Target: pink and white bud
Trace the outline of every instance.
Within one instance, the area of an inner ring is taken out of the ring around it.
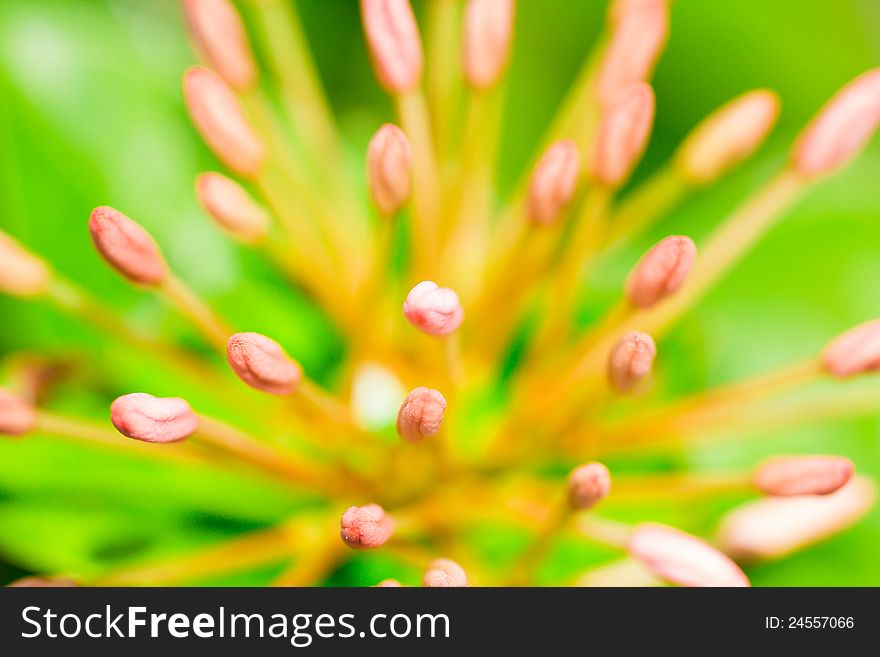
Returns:
[[[243,176],[254,176],[260,171],[266,158],[265,147],[245,117],[238,100],[233,92],[219,77],[209,70],[201,67],[193,67],[186,72],[184,78],[184,92],[187,108],[196,127],[209,147],[228,167]]]
[[[111,422],[118,431],[125,436],[133,439],[151,443],[168,443],[182,440],[192,435],[198,429],[199,423],[197,416],[186,401],[180,398],[159,398],[143,393],[133,393],[117,398],[111,405]]]
[[[367,175],[371,197],[376,206],[384,216],[393,216],[409,200],[411,192],[411,167],[412,157],[409,142],[402,130],[393,124],[384,124],[374,135],[369,144],[367,156]]]
[[[184,0],[183,5],[187,24],[199,50],[210,67],[228,84],[234,89],[245,90],[253,86],[257,78],[257,69],[242,19],[230,0]]]
[[[428,334],[440,336],[448,335],[458,329],[464,318],[464,312],[457,295],[454,291],[448,288],[442,288],[432,281],[424,281],[413,287],[403,305],[403,313],[410,324]]]
[[[727,556],[696,537],[674,528],[654,523],[648,523],[637,526],[632,532],[627,542],[627,548],[630,554],[641,562],[660,578],[677,585],[688,587],[747,587],[751,584],[740,568]]]
[[[446,399],[439,391],[419,386],[407,395],[400,407],[397,419],[397,430],[400,436],[411,442],[419,442],[428,437],[436,435],[440,430],[447,404]]]
[[[467,575],[461,566],[452,560],[441,558],[432,561],[423,576],[423,585],[426,587],[438,588],[445,587],[466,587],[468,584]]]
[[[779,113],[780,105],[778,95],[769,90],[760,89],[746,93],[729,102],[711,114],[692,131],[679,149],[676,158],[677,167],[682,176],[692,184],[705,185],[715,180],[743,161],[761,145],[775,123]]]
[[[423,68],[423,59],[422,46],[418,28],[409,0],[361,0],[362,17],[368,45],[375,72],[382,86],[390,93],[405,93],[413,90],[420,84]]]
[[[37,426],[37,413],[33,406],[16,395],[0,389],[0,435],[19,436],[29,433]]]
[[[0,291],[14,296],[25,297],[39,296],[47,291],[51,284],[51,272],[43,261],[23,248],[19,243],[4,233],[0,231]]]
[[[561,140],[553,144],[546,150],[537,163],[532,173],[528,193],[528,216],[531,221],[545,225],[553,224],[558,220],[574,196],[580,175],[580,160],[576,144],[569,140]]]
[[[571,506],[575,509],[584,510],[592,508],[596,503],[608,496],[611,488],[611,478],[609,470],[604,464],[597,462],[590,462],[574,469],[569,476],[568,483],[568,498]]]
[[[168,275],[167,266],[158,246],[151,236],[137,223],[113,208],[105,206],[94,209],[89,220],[89,230],[94,243],[101,256],[118,272],[135,283],[148,286],[154,286],[163,282]]]
[[[394,579],[386,579],[375,585],[375,587],[382,588],[395,588],[402,587],[402,584],[398,581]]]
[[[647,81],[651,75],[668,36],[668,10],[665,0],[642,0],[618,3],[618,10],[611,13],[613,33],[598,74],[598,97],[603,104],[613,102],[617,95],[634,83]]]
[[[855,477],[836,492],[819,496],[779,497],[765,498],[742,505],[725,515],[720,524],[718,537],[721,549],[738,559],[773,559],[782,557],[837,534],[854,524],[870,510],[876,495],[875,486],[867,478]]]
[[[794,147],[792,161],[795,170],[806,176],[818,176],[827,174],[846,164],[858,154],[870,138],[880,123],[880,67],[864,73],[848,84],[831,99],[801,134]]]
[[[649,335],[639,332],[630,332],[621,338],[611,351],[608,364],[608,375],[613,388],[622,393],[632,392],[643,380],[650,375],[656,355],[656,347],[654,341]]]
[[[394,527],[393,519],[378,504],[369,504],[362,507],[353,506],[347,509],[342,517],[340,534],[343,541],[350,547],[360,549],[373,549],[384,545],[391,537]]]
[[[826,346],[822,354],[822,361],[825,368],[832,375],[839,378],[845,378],[869,372],[874,372],[880,370],[880,320],[872,320],[855,327],[835,338]]]
[[[608,106],[598,131],[592,174],[597,181],[611,187],[618,187],[624,183],[639,160],[647,144],[653,121],[655,109],[654,94],[649,84],[639,82],[632,84],[615,96]]]
[[[509,61],[515,6],[514,0],[469,0],[465,10],[465,20],[463,50],[463,67],[466,80],[475,88],[483,90],[493,87],[503,73]]]
[[[641,259],[631,273],[626,284],[626,295],[631,304],[641,308],[649,308],[678,291],[685,282],[696,258],[696,246],[691,238],[684,236],[669,236],[653,246]]]
[[[265,239],[269,232],[270,219],[268,211],[261,205],[238,183],[219,173],[203,173],[198,176],[196,183],[197,196],[206,213],[214,219],[220,227],[235,239],[247,244],[257,243]]]
[[[753,477],[753,483],[756,488],[767,495],[778,496],[827,495],[836,491],[849,482],[854,472],[854,464],[847,458],[836,456],[788,456],[767,459],[758,466]]]
[[[289,357],[282,347],[275,341],[259,333],[247,332],[236,334],[230,337],[227,344],[227,359],[231,368],[242,381],[253,388],[274,395],[289,395],[297,389],[302,378],[302,370],[299,364]]]
[[[17,580],[7,585],[10,588],[66,588],[77,587],[80,585],[77,582],[69,578],[57,577],[47,577],[29,576]]]

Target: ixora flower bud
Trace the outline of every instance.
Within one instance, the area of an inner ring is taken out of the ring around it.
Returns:
[[[361,0],[361,8],[364,27],[372,61],[377,77],[384,88],[391,93],[403,93],[414,90],[420,83],[423,69],[423,58],[422,47],[418,27],[409,0]]]
[[[62,587],[67,588],[80,586],[77,582],[70,578],[56,577],[44,577],[30,576],[15,581],[7,585],[9,588],[58,588]]]
[[[532,221],[540,224],[549,225],[557,221],[574,196],[580,174],[580,160],[576,144],[569,140],[561,140],[548,147],[535,166],[529,183],[528,200],[528,216]]]
[[[671,583],[688,587],[746,587],[750,585],[746,576],[738,566],[728,557],[698,538],[674,528],[654,523],[646,523],[636,527],[632,532],[627,542],[627,548],[630,554],[650,569],[654,574]]]
[[[411,191],[411,150],[408,140],[401,129],[391,124],[385,124],[375,134],[370,141],[367,154],[367,173],[370,192],[373,201],[381,213],[386,216],[393,216],[409,200]]]
[[[568,498],[572,508],[581,510],[590,509],[598,502],[606,497],[610,493],[611,485],[611,479],[609,470],[604,464],[597,462],[590,462],[574,469],[569,476],[568,483]]]
[[[743,94],[724,105],[706,118],[687,137],[676,155],[676,164],[682,176],[692,184],[705,185],[715,180],[744,160],[756,150],[765,139],[778,117],[780,104],[777,94],[769,90],[761,89]]]
[[[469,0],[465,12],[465,20],[463,50],[463,65],[465,77],[472,86],[478,89],[488,89],[495,85],[508,63],[514,18],[514,0]]]
[[[620,186],[628,177],[646,147],[654,116],[655,107],[653,90],[648,84],[639,82],[632,84],[624,89],[611,100],[599,128],[593,165],[593,177],[602,184],[612,187]]]
[[[797,141],[793,150],[792,163],[795,170],[806,176],[825,175],[846,164],[859,153],[880,123],[880,67],[864,73],[851,82],[835,95],[806,128]]]
[[[402,584],[398,581],[394,579],[386,579],[374,586],[381,588],[393,588],[402,587]]]
[[[441,558],[432,561],[423,576],[423,583],[425,587],[439,588],[444,587],[466,587],[468,584],[467,575],[461,566],[452,560]]]
[[[196,187],[197,196],[205,211],[232,237],[244,243],[256,243],[266,238],[269,229],[270,219],[267,210],[255,201],[243,187],[229,178],[218,173],[203,173],[197,178]]]
[[[447,335],[455,331],[461,324],[464,318],[464,313],[456,293],[448,288],[441,288],[435,283],[431,281],[423,281],[412,289],[403,305],[403,312],[410,324],[428,334],[440,336]]]
[[[649,335],[639,332],[630,332],[623,336],[612,349],[608,364],[608,376],[613,387],[620,392],[624,393],[633,391],[651,372],[656,354],[656,347],[653,340]]]
[[[19,436],[29,433],[35,428],[37,421],[37,414],[33,406],[16,395],[0,389],[0,435]]]
[[[38,258],[23,248],[20,244],[4,233],[0,231],[0,291],[14,296],[27,297],[37,296],[47,291],[51,283],[51,273],[48,267]]]
[[[362,507],[353,506],[347,509],[342,517],[340,534],[343,541],[350,547],[360,549],[371,549],[380,547],[388,541],[393,533],[394,525],[393,519],[378,504],[369,504]]]
[[[206,143],[229,168],[244,176],[253,176],[260,172],[266,156],[265,147],[247,121],[236,96],[226,84],[210,70],[200,67],[193,67],[187,71],[184,77],[184,93],[189,114]]]
[[[769,559],[782,557],[840,532],[856,522],[870,510],[876,495],[875,487],[868,479],[856,477],[836,492],[820,496],[778,497],[760,499],[741,506],[728,513],[721,521],[718,537],[722,549],[737,558],[746,559]]]
[[[770,458],[759,465],[755,472],[753,479],[754,486],[763,493],[775,496],[823,495],[835,492],[850,480],[854,471],[854,464],[847,458],[835,456],[790,456]]]
[[[143,393],[134,393],[117,398],[111,405],[111,420],[114,426],[119,432],[127,437],[150,443],[168,443],[182,440],[190,436],[197,430],[199,423],[196,415],[185,400],[178,398],[159,398]]]
[[[692,267],[696,257],[696,246],[691,238],[684,236],[671,236],[664,239],[651,248],[641,259],[630,275],[626,287],[626,296],[633,305],[642,308],[648,308],[678,291],[684,283]]]
[[[184,0],[183,5],[188,26],[203,56],[213,70],[228,84],[235,89],[244,90],[253,86],[257,77],[257,70],[248,40],[247,34],[240,16],[230,0]]]
[[[397,430],[400,436],[411,442],[421,442],[424,438],[436,435],[441,427],[447,403],[445,398],[439,391],[419,386],[407,395],[400,407],[397,420]]]
[[[94,243],[101,256],[122,275],[134,282],[143,285],[154,286],[163,282],[168,274],[166,263],[155,241],[141,226],[114,208],[103,206],[95,209],[91,214],[89,221],[89,230]]]
[[[831,341],[825,348],[822,355],[822,361],[826,370],[835,377],[843,378],[874,371],[880,370],[880,320],[873,320],[857,326],[842,334]]]
[[[251,332],[235,334],[229,338],[227,345],[227,359],[235,374],[246,384],[260,391],[276,395],[287,395],[294,392],[302,379],[302,370],[298,363],[291,359],[277,342],[263,335]]]

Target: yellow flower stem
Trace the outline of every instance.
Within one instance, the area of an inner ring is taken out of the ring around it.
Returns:
[[[573,515],[572,507],[566,502],[557,504],[549,511],[547,519],[537,533],[532,542],[521,555],[511,570],[510,586],[524,586],[534,583],[537,569],[545,555],[552,545],[553,541],[566,526]]]
[[[640,503],[659,498],[680,498],[683,502],[712,495],[747,492],[752,490],[752,473],[745,471],[731,471],[727,472],[662,474],[658,475],[614,479],[614,503]]]
[[[432,109],[433,135],[439,162],[445,161],[449,153],[458,102],[462,91],[461,64],[461,43],[462,3],[458,0],[433,0],[428,4],[427,13],[426,48],[427,52],[426,91],[428,103]]]
[[[165,279],[158,286],[159,292],[174,306],[187,317],[203,336],[222,356],[226,356],[226,346],[228,339],[234,332],[192,289],[173,273],[169,273]]]
[[[293,564],[270,584],[275,587],[299,587],[316,586],[345,558],[347,548],[339,536],[338,519],[333,517],[332,522],[324,523],[306,528],[297,543],[299,553]]]

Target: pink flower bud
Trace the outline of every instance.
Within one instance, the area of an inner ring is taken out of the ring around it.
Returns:
[[[225,82],[235,89],[242,90],[250,88],[256,81],[257,71],[245,28],[239,14],[230,0],[184,0],[183,6],[188,26],[196,42],[198,48],[209,65]]]
[[[624,393],[633,391],[651,372],[656,353],[656,348],[654,342],[650,336],[644,333],[636,332],[631,332],[622,337],[612,350],[608,365],[608,373],[609,379],[614,388],[620,392]]]
[[[677,165],[682,175],[694,185],[705,185],[715,180],[751,155],[762,143],[777,119],[779,111],[779,98],[774,92],[767,90],[755,90],[737,97],[714,112],[697,126],[686,139],[677,153]]]
[[[418,387],[408,394],[400,407],[397,419],[397,430],[400,436],[411,442],[421,442],[424,438],[436,435],[441,427],[447,403],[440,391],[423,387]]]
[[[528,199],[528,215],[531,220],[539,224],[550,225],[557,221],[574,196],[580,174],[580,160],[576,144],[568,139],[553,143],[543,154],[533,170],[529,186]]]
[[[604,464],[597,462],[590,462],[574,469],[571,473],[568,480],[568,495],[571,506],[575,509],[583,510],[592,508],[595,504],[606,497],[610,493],[611,485],[611,479],[609,470]]]
[[[62,587],[67,588],[80,586],[77,582],[69,578],[55,577],[45,577],[31,576],[19,579],[7,585],[9,588],[55,588]]]
[[[4,233],[0,232],[0,291],[14,296],[27,297],[37,296],[47,291],[51,283],[51,274],[49,268],[38,258],[23,248],[20,244]]]
[[[227,359],[235,374],[246,384],[258,390],[275,395],[288,395],[295,391],[302,379],[302,370],[298,363],[291,359],[277,342],[261,334],[249,332],[236,334],[229,338],[227,345]]]
[[[718,536],[721,547],[728,553],[739,559],[770,559],[782,557],[840,532],[852,525],[867,513],[873,504],[875,496],[875,487],[868,479],[856,477],[834,493],[820,496],[780,497],[765,498],[745,504],[733,510],[722,519]]]
[[[649,308],[679,290],[684,283],[692,267],[696,257],[696,246],[690,238],[685,236],[671,236],[664,239],[651,248],[641,259],[630,275],[626,287],[626,295],[631,303],[641,308]]]
[[[347,509],[342,517],[340,534],[342,539],[351,548],[369,549],[378,548],[387,542],[393,533],[394,523],[391,517],[378,504],[369,504],[362,507],[353,506]]]
[[[250,244],[262,241],[268,234],[270,219],[267,210],[256,202],[242,186],[229,178],[218,173],[203,173],[197,178],[196,189],[197,196],[205,211],[227,232],[234,238],[242,242]]]
[[[728,557],[698,538],[674,528],[654,523],[646,523],[635,528],[629,537],[627,548],[631,555],[640,561],[659,577],[671,583],[687,587],[746,587],[750,585],[746,576],[738,566]]]
[[[598,131],[592,172],[595,179],[606,185],[614,187],[620,186],[628,177],[644,151],[650,133],[654,115],[654,93],[647,83],[633,83],[614,97],[607,109]]]
[[[514,18],[514,0],[469,0],[465,12],[465,19],[463,53],[463,64],[465,77],[470,84],[478,89],[487,89],[495,85],[508,63]]]
[[[245,176],[253,176],[259,172],[265,160],[266,152],[263,144],[246,119],[236,96],[222,80],[209,70],[201,67],[193,67],[187,71],[184,77],[184,93],[189,114],[206,143],[223,162],[234,171]]]
[[[4,390],[0,389],[0,435],[19,436],[30,432],[35,428],[37,421],[37,413],[33,406],[19,397]]]
[[[391,93],[400,93],[414,90],[420,84],[423,67],[423,58],[421,41],[418,29],[409,0],[361,0],[362,18],[372,61],[377,77],[384,88]]]
[[[603,104],[613,101],[620,92],[634,83],[647,81],[651,74],[668,35],[668,11],[665,0],[643,0],[636,2],[617,3],[617,9],[611,13],[613,33],[598,75],[598,95]]]
[[[404,133],[398,127],[391,124],[385,124],[375,133],[369,144],[367,156],[367,173],[370,192],[374,203],[383,215],[392,216],[409,200],[411,191],[411,151],[409,143]]]
[[[423,576],[423,583],[425,587],[439,588],[442,587],[464,587],[468,586],[467,575],[460,565],[453,561],[445,558],[433,560]]]
[[[448,288],[441,288],[435,283],[431,281],[424,281],[415,286],[408,295],[403,305],[403,312],[408,321],[415,327],[429,334],[438,336],[447,335],[455,331],[462,324],[464,313],[456,293]]]
[[[182,440],[190,436],[197,430],[199,423],[196,415],[185,400],[178,398],[159,398],[143,393],[134,393],[117,398],[111,405],[111,420],[116,429],[122,434],[130,438],[151,443],[168,443]]]
[[[825,368],[835,377],[844,378],[856,375],[880,370],[880,320],[872,320],[855,327],[835,338],[823,349],[822,360]]]
[[[872,69],[853,80],[833,97],[800,135],[793,150],[793,166],[800,173],[807,176],[815,176],[827,174],[849,162],[864,146],[880,123],[880,69]]]
[[[386,579],[374,586],[382,588],[389,587],[393,588],[402,587],[402,584],[398,581],[394,579]]]
[[[114,208],[103,206],[95,209],[91,214],[89,221],[89,230],[95,246],[103,258],[122,275],[134,282],[142,285],[153,286],[162,283],[168,275],[167,266],[156,242],[141,226]]]
[[[832,493],[844,486],[852,477],[854,470],[854,464],[847,458],[835,456],[791,456],[789,457],[775,457],[767,460],[760,464],[754,475],[753,481],[756,488],[766,494],[776,496],[822,495]]]

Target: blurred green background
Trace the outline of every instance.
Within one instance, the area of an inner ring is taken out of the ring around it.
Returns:
[[[185,326],[156,299],[133,290],[97,259],[86,231],[87,214],[98,204],[116,205],[145,225],[163,246],[173,267],[238,326],[269,331],[319,379],[341,356],[320,313],[252,255],[228,242],[202,215],[192,193],[196,174],[219,167],[193,130],[183,108],[180,77],[194,59],[176,0],[4,0],[0,5],[0,226],[137,323],[187,342],[193,339]],[[681,231],[698,240],[781,162],[795,133],[844,82],[880,62],[880,4],[873,0],[746,0],[736,2],[675,1],[671,37],[655,76],[658,113],[650,148],[635,177],[641,179],[664,161],[691,127],[710,110],[743,91],[764,86],[780,92],[782,117],[766,148],[732,176],[697,195],[606,268],[588,297],[598,306],[612,298],[637,253],[664,235]],[[175,553],[275,522],[308,503],[275,486],[249,478],[158,466],[37,438],[0,442],[0,583],[30,571],[96,573],[108,565]],[[879,144],[876,139],[857,162],[813,191],[661,345],[660,379],[672,391],[696,389],[806,357],[843,329],[880,314]],[[520,0],[500,168],[502,188],[509,188],[526,167],[546,125],[602,25],[605,3],[598,0]],[[0,298],[0,356],[23,352],[76,358],[80,365],[53,400],[53,407],[102,418],[110,399],[138,384],[157,394],[181,393],[162,371],[43,304]],[[374,127],[393,115],[369,68],[355,0],[299,0],[297,4],[356,168]],[[823,450],[852,457],[860,471],[880,477],[876,416],[694,448],[681,457],[696,467],[748,465],[764,454]],[[755,585],[880,585],[880,510],[844,535],[794,557],[749,571]],[[711,532],[718,508],[658,505],[624,512],[634,519],[662,519],[702,533]],[[338,575],[334,583],[372,583],[388,574],[380,556],[367,556]],[[574,571],[585,566],[575,547],[561,545],[557,567]],[[274,569],[209,583],[266,583]],[[506,535],[475,537],[488,553],[504,550]],[[222,404],[208,398],[191,400],[207,411]]]

